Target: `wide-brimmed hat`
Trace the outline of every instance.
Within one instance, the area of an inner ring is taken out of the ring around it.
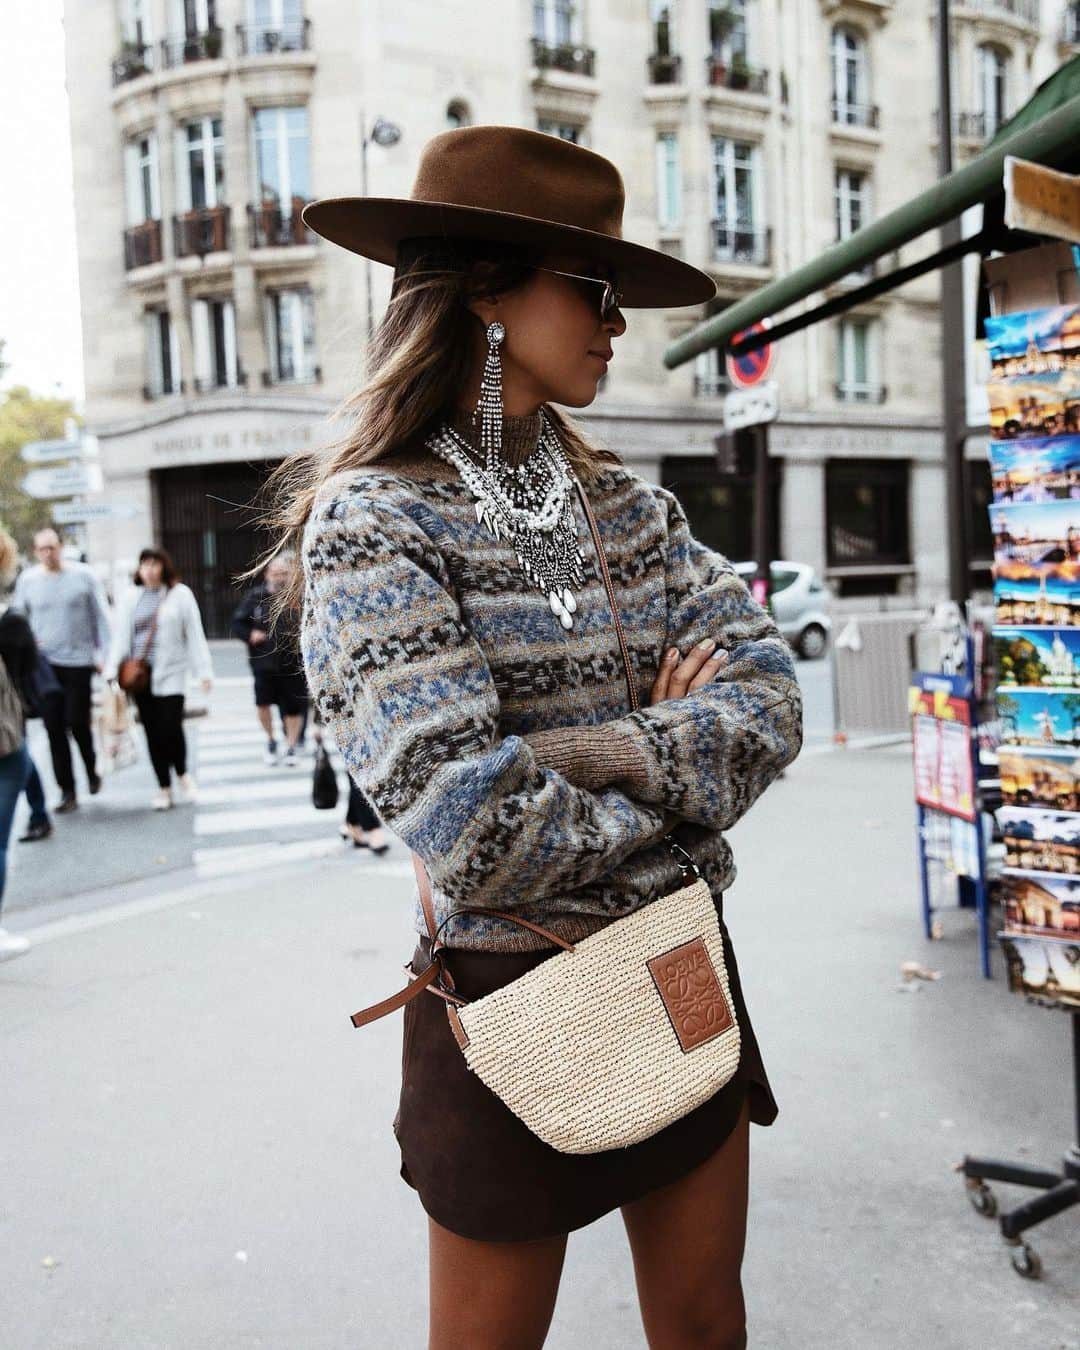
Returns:
[[[668,254],[621,238],[625,190],[619,171],[607,158],[552,135],[509,126],[474,126],[444,131],[425,144],[410,198],[360,197],[325,198],[308,204],[301,213],[305,224],[317,234],[355,253],[393,266],[400,241],[412,238],[487,240],[571,251],[611,266],[626,307],[674,307],[704,303],[716,294],[715,284],[704,272]]]

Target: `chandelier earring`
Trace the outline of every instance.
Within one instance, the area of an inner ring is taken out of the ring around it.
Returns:
[[[506,336],[505,326],[500,321],[493,321],[487,328],[488,351],[482,376],[480,397],[474,414],[480,421],[480,447],[485,457],[485,467],[489,473],[495,473],[501,457],[503,408],[501,348]]]

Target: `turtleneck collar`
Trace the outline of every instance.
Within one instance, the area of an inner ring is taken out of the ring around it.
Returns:
[[[540,438],[541,420],[539,411],[531,414],[516,416],[504,416],[502,420],[502,457],[509,465],[516,466],[525,461],[536,448]],[[480,452],[480,431],[478,421],[474,422],[472,414],[456,409],[450,423],[475,452]]]

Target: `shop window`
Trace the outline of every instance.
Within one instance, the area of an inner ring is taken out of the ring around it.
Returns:
[[[661,483],[677,497],[685,512],[692,534],[702,543],[733,561],[744,561],[753,558],[753,532],[755,481],[751,473],[722,477],[718,472],[715,459],[710,456],[672,456],[661,459]],[[780,535],[780,500],[779,461],[772,460],[773,476],[769,486],[771,550],[775,556]],[[752,462],[751,455],[739,455],[741,461]]]
[[[905,461],[846,459],[828,461],[826,468],[826,519],[828,564],[831,568],[884,566],[889,567],[910,563],[909,504],[910,465]]]

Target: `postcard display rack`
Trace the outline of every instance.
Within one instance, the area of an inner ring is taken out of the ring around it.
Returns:
[[[1036,1189],[1042,1193],[999,1217],[1015,1270],[1030,1278],[1041,1274],[1041,1262],[1022,1236],[1029,1228],[1080,1203],[1080,304],[1004,305],[1000,293],[985,326],[990,357],[991,457],[995,624],[993,630],[1001,743],[998,750],[1002,805],[997,814],[1006,855],[1000,882],[1003,920],[1000,936],[1011,989],[1033,1001],[1071,1014],[1077,1141],[1067,1151],[1061,1173],[1017,1163],[968,1156],[961,1167],[975,1210],[990,1218],[998,1214],[996,1198],[985,1183],[995,1180]],[[1013,254],[1019,268],[1030,267],[1030,254]]]

